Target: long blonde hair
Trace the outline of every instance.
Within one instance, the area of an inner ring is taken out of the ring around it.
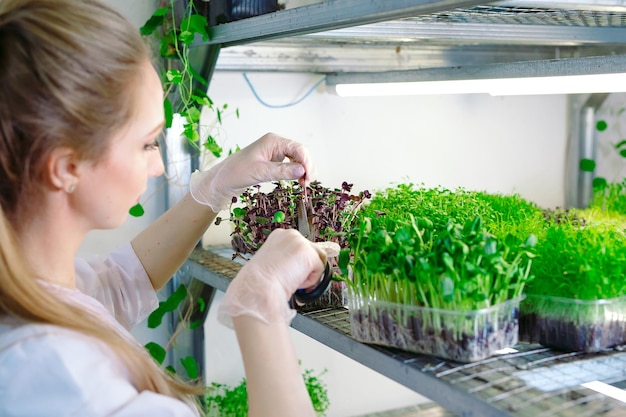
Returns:
[[[135,105],[131,89],[140,75],[141,65],[151,58],[150,51],[135,27],[118,13],[97,0],[0,0],[0,131],[0,260],[0,314],[14,316],[29,322],[53,324],[89,335],[108,345],[124,362],[137,389],[154,391],[190,402],[192,395],[202,393],[201,387],[179,381],[161,369],[139,343],[132,343],[79,308],[54,297],[34,280],[18,242],[16,231],[21,221],[36,215],[37,200],[41,198],[46,159],[52,150],[60,146],[70,147],[86,160],[96,160],[107,152],[110,138],[130,120]]]

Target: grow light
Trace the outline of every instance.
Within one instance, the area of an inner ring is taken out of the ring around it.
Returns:
[[[417,70],[393,71],[374,73],[337,73],[326,77],[327,87],[340,96],[375,96],[465,94],[485,93],[496,96],[503,95],[535,95],[626,92],[626,54],[614,56],[574,58],[468,66],[435,68],[426,68]]]
[[[588,93],[599,93],[626,92],[626,74],[604,74],[550,77],[512,78],[469,80],[458,80],[407,82],[368,83],[338,84],[334,86],[336,94],[342,97],[373,96],[428,95],[461,94],[472,94],[485,93],[494,96],[517,95],[579,94]]]

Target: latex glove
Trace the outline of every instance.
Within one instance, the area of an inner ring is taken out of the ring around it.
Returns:
[[[277,229],[272,231],[263,245],[242,268],[230,284],[218,309],[218,320],[223,324],[232,328],[232,317],[247,315],[254,317],[268,324],[282,322],[289,324],[297,312],[288,306],[288,301],[297,289],[314,287],[318,284],[323,273],[327,257],[326,248],[337,253],[340,245],[324,242],[320,245],[309,241],[294,229]]]
[[[190,193],[196,202],[208,206],[216,213],[226,208],[231,202],[233,197],[242,193],[247,187],[265,182],[279,180],[298,180],[304,188],[315,176],[315,170],[307,150],[302,144],[282,137],[272,133],[268,133],[248,146],[230,156],[207,171],[195,171],[190,178]]]

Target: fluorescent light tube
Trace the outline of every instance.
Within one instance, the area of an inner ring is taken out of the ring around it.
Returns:
[[[626,92],[626,73],[604,74],[511,78],[435,81],[411,82],[357,83],[349,84],[334,84],[335,93],[342,97],[377,96],[421,95],[464,94],[476,94],[485,93],[493,96],[516,95],[574,94],[597,93]]]

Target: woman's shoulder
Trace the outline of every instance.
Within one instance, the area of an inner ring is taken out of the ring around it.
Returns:
[[[99,413],[92,413],[94,407],[101,409],[110,409],[119,399],[122,404],[137,394],[117,356],[103,343],[94,338],[79,332],[53,325],[39,324],[5,325],[0,323],[0,416],[69,415],[106,415]],[[103,398],[109,398],[110,404],[103,403]]]

